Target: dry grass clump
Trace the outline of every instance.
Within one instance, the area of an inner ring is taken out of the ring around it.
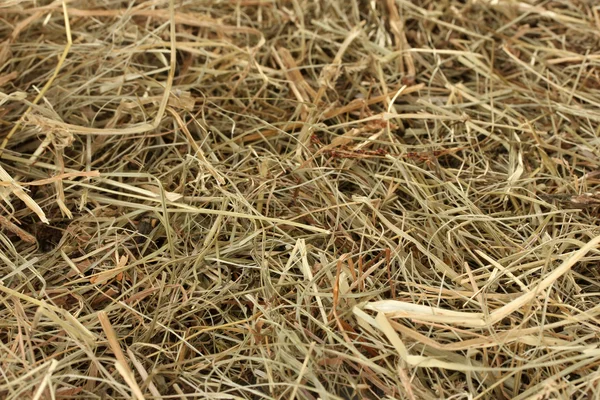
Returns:
[[[2,207],[0,214],[0,399],[185,399],[585,399],[599,397],[600,261],[598,220],[600,155],[600,8],[594,1],[424,0],[328,1],[282,0],[6,1],[0,7],[0,138],[5,138],[0,163]]]

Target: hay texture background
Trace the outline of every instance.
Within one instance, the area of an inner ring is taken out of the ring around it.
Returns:
[[[600,288],[598,219],[600,155],[600,6],[592,0],[330,0],[104,0],[44,1],[6,0],[0,3],[0,198],[0,399],[588,399],[598,397]]]

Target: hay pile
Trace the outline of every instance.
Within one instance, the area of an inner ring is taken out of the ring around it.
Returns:
[[[0,399],[207,399],[584,399],[598,396],[600,287],[598,215],[600,172],[600,7],[591,0],[411,0],[244,0],[52,1],[4,0],[0,6],[0,135],[4,140],[0,163],[2,206],[0,213]]]

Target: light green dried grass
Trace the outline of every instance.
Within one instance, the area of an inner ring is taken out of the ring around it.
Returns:
[[[13,0],[0,6],[0,123],[7,145],[1,156],[3,173],[0,247],[0,396],[7,399],[26,398],[438,399],[594,398],[597,394],[599,287],[597,214],[600,153],[597,110],[600,104],[600,7],[584,1],[339,1],[139,1],[128,3],[104,1],[34,2]],[[51,229],[39,221],[48,217]]]

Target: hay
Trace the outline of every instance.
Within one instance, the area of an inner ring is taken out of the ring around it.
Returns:
[[[591,1],[476,0],[420,1],[396,0],[362,1],[254,0],[192,1],[8,1],[0,3],[0,167],[2,207],[0,213],[0,399],[165,399],[204,398],[237,399],[584,399],[598,397],[600,298],[598,213],[600,156],[600,8]]]

